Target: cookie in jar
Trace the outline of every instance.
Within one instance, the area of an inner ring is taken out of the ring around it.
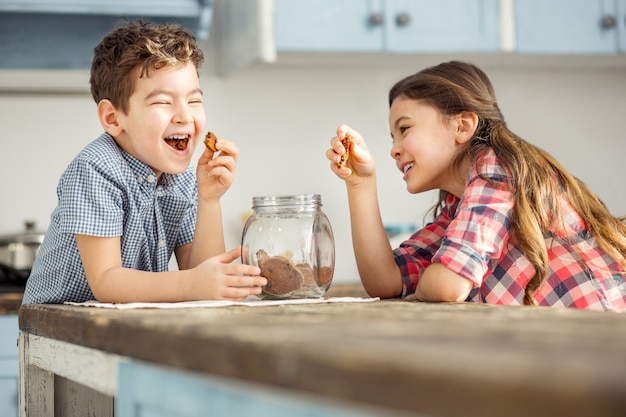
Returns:
[[[317,194],[253,197],[252,214],[245,224],[242,237],[242,263],[259,266],[261,273],[268,281],[260,296],[261,299],[321,298],[325,295],[331,284],[334,271],[335,257],[334,237],[329,220],[321,209],[321,196]]]

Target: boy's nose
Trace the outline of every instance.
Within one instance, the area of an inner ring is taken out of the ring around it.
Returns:
[[[191,123],[195,120],[192,114],[188,109],[180,107],[174,115],[173,118],[173,122],[179,124],[186,124]]]

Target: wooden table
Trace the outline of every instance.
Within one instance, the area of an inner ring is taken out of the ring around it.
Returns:
[[[544,308],[492,306],[476,304],[430,304],[389,300],[367,303],[320,304],[265,307],[230,307],[175,310],[112,310],[61,305],[26,305],[20,310],[22,395],[22,416],[55,415],[53,402],[80,386],[88,388],[77,398],[63,400],[77,403],[90,396],[91,408],[97,402],[98,415],[110,415],[121,391],[117,366],[128,361],[218,381],[242,383],[284,395],[300,394],[321,404],[338,402],[345,412],[307,415],[350,415],[350,407],[374,407],[371,415],[490,416],[626,416],[626,315],[621,314]]]

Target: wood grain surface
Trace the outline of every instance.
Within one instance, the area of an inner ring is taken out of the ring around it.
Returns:
[[[20,327],[22,331],[108,352],[182,369],[231,377],[404,411],[421,412],[435,416],[599,416],[626,415],[626,315],[611,313],[542,308],[494,306],[467,303],[435,304],[390,300],[367,303],[352,303],[160,310],[156,309],[115,310],[57,305],[25,305],[20,311]]]

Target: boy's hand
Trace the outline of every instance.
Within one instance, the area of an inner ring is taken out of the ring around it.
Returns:
[[[198,183],[198,197],[204,200],[219,199],[227,190],[233,182],[236,163],[239,153],[238,148],[230,141],[220,138],[216,145],[217,151],[214,152],[206,147],[199,159],[196,172]]]
[[[331,169],[338,177],[347,181],[354,180],[358,180],[358,177],[367,177],[373,175],[375,171],[375,164],[365,142],[359,133],[345,125],[341,125],[337,130],[335,137],[331,139],[331,147],[326,153],[327,157],[330,161]],[[351,152],[345,166],[340,168],[338,164],[342,156],[347,151]],[[342,142],[346,135],[350,135],[351,139],[350,149],[346,150]]]
[[[267,279],[260,276],[260,268],[251,265],[237,264],[231,263],[241,255],[241,246],[228,252],[208,259],[195,268],[194,279],[190,288],[189,299],[222,300],[240,301],[251,295],[257,295],[261,293],[261,287],[267,285]]]

